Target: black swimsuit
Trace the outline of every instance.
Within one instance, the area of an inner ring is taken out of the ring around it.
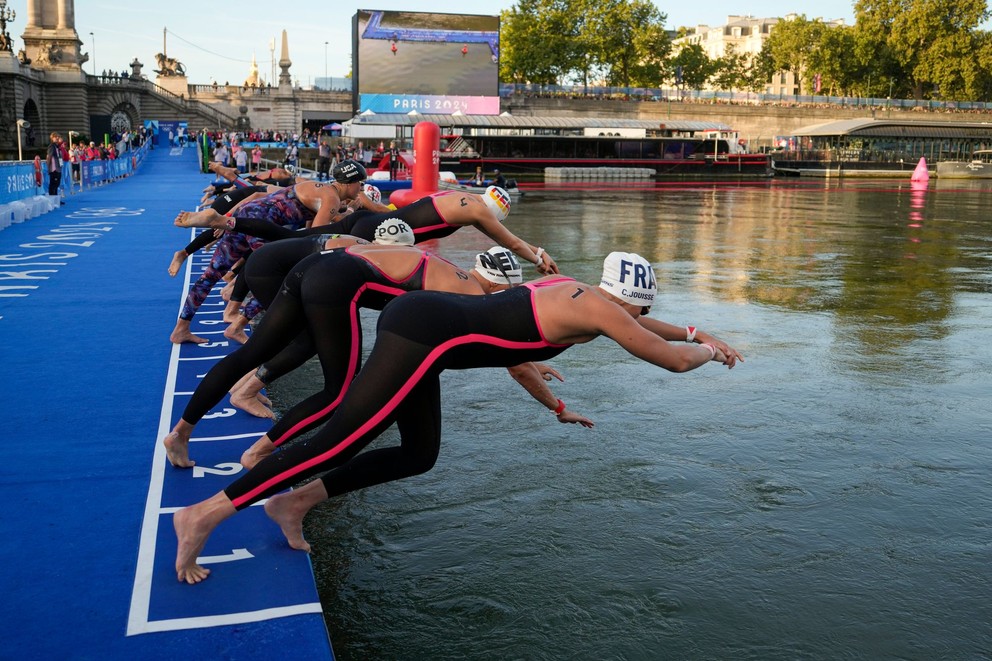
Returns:
[[[441,425],[439,374],[445,369],[508,366],[554,357],[570,346],[550,343],[542,335],[533,304],[534,287],[526,284],[498,294],[478,296],[419,290],[400,296],[388,304],[380,315],[375,345],[361,373],[354,380],[331,419],[312,438],[281,448],[224,490],[236,508],[240,509],[320,473],[329,497],[425,472],[433,466],[439,453]],[[401,436],[400,445],[359,452],[395,421]],[[313,333],[322,334],[322,327],[310,325]]]

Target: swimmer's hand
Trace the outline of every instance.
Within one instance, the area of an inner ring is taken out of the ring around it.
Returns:
[[[594,427],[594,422],[590,419],[567,409],[557,416],[558,421],[562,423],[579,424],[586,428],[590,428]]]
[[[561,382],[565,382],[563,376],[555,369],[543,363],[534,362],[534,364],[544,381],[551,381],[553,376]]]

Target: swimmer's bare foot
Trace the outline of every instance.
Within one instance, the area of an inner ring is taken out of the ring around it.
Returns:
[[[232,395],[237,397],[241,401],[245,401],[252,397],[257,398],[259,402],[268,407],[271,407],[271,401],[260,391],[265,387],[265,383],[257,377],[255,372],[250,372],[237,383],[236,386],[229,391]]]
[[[184,435],[174,430],[163,439],[163,444],[166,449],[168,459],[172,466],[179,468],[190,468],[195,465],[195,461],[189,459],[188,453],[189,443],[189,434]]]
[[[188,255],[185,250],[180,250],[175,252],[171,262],[169,266],[168,271],[171,276],[175,277],[188,257]]]
[[[233,293],[234,287],[233,279],[227,282],[221,291],[221,297],[223,301],[229,302]]]
[[[187,211],[183,211],[178,214],[174,220],[174,224],[179,227],[227,228],[226,218],[210,207],[199,211],[191,212]]]
[[[197,336],[187,330],[185,333],[174,331],[170,336],[170,341],[175,344],[190,343],[203,344],[208,342],[210,340]]]
[[[238,178],[238,171],[234,168],[228,167],[216,161],[211,161],[208,165],[208,169],[223,178],[233,182],[234,180]]]
[[[250,470],[257,464],[272,454],[275,450],[275,445],[269,440],[267,436],[262,436],[259,440],[243,453],[240,462],[246,469]]]
[[[228,392],[233,394],[239,390],[255,376],[255,370],[248,372],[243,376],[230,388]]]
[[[252,394],[248,396],[243,395],[244,389],[231,393],[230,398],[231,405],[248,413],[256,417],[274,419],[274,413],[259,398]]]
[[[207,500],[177,511],[174,515],[174,528],[178,539],[176,562],[177,580],[191,584],[200,583],[210,574],[210,570],[197,564],[197,560],[214,528],[222,521],[235,513],[235,508],[224,493],[221,492]]]
[[[176,326],[170,335],[170,341],[176,344],[187,343],[193,343],[202,344],[208,342],[208,340],[195,335],[190,330],[190,321],[181,319],[177,321]]]
[[[228,300],[223,313],[222,320],[231,324],[236,323],[240,319],[244,318],[240,314],[241,303],[237,301],[232,301]],[[245,318],[245,324],[246,326],[248,320]],[[228,289],[226,285],[224,289]]]
[[[223,333],[225,337],[244,345],[248,340],[247,334],[245,331],[248,321],[245,317],[240,316],[227,327]],[[239,320],[244,319],[243,323]]]
[[[311,551],[311,545],[304,539],[302,525],[304,517],[310,507],[303,507],[303,503],[299,498],[294,496],[296,491],[279,494],[269,498],[264,506],[266,514],[279,525],[290,547],[307,552]]]

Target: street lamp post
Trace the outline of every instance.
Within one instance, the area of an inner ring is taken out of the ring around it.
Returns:
[[[95,36],[93,32],[89,32],[91,37],[93,46],[93,64],[94,76],[97,76],[96,59]]]
[[[13,22],[16,17],[16,11],[12,9],[7,8],[7,0],[0,0],[0,35],[4,44],[0,50],[13,51],[12,42],[7,31],[7,22]]]
[[[325,49],[325,84],[329,90],[328,73],[328,41],[324,41]]]
[[[30,123],[26,120],[22,119],[18,119],[16,123],[18,128],[17,129],[18,153],[18,159],[19,161],[23,160],[22,150],[21,129],[28,129],[31,127]]]

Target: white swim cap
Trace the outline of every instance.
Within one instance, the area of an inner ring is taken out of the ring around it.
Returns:
[[[381,192],[379,188],[372,184],[364,183],[362,191],[365,196],[369,198],[372,202],[377,203],[381,203]]]
[[[514,253],[508,249],[500,246],[496,246],[476,256],[476,263],[474,269],[487,280],[496,284],[519,284],[522,280],[522,269]]]
[[[415,243],[415,236],[410,226],[403,220],[396,218],[390,218],[385,220],[376,227],[374,231],[374,237],[372,242],[376,244],[413,246]]]
[[[504,221],[508,215],[510,210],[510,198],[508,193],[502,188],[495,186],[489,186],[482,195],[482,197],[487,206],[494,214],[500,222]]]
[[[652,307],[657,289],[655,275],[651,264],[641,256],[634,253],[618,252],[611,252],[605,259],[600,288],[627,303],[638,306]]]

